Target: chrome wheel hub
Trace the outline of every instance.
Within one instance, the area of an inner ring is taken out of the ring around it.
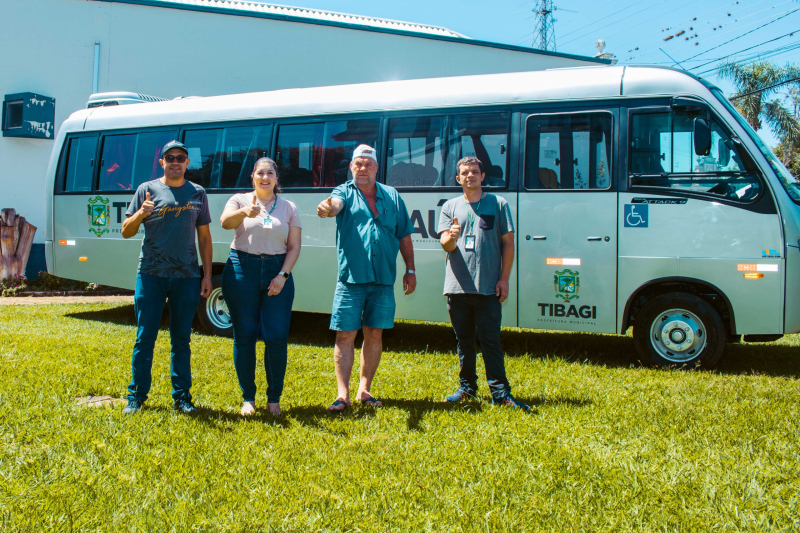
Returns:
[[[694,359],[706,345],[706,333],[704,325],[697,315],[686,310],[680,309],[671,309],[659,315],[653,322],[651,329],[651,343],[653,347],[663,358],[673,362],[680,363]]]
[[[214,288],[206,301],[206,315],[210,322],[216,327],[222,329],[230,328],[232,325],[230,314],[227,304],[224,299],[221,288]]]

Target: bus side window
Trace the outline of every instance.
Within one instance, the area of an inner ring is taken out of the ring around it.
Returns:
[[[632,187],[661,187],[675,190],[723,197],[727,199],[747,201],[756,198],[760,194],[761,184],[757,177],[746,169],[738,149],[726,131],[713,118],[708,122],[712,138],[709,154],[696,154],[694,147],[694,126],[696,118],[707,118],[705,111],[691,109],[652,113],[637,113],[632,115],[630,137],[630,182]]]
[[[222,171],[218,185],[212,181],[212,187],[227,188],[251,188],[251,176],[255,162],[269,153],[269,148],[272,126],[267,126],[249,126],[225,128]]]
[[[353,152],[360,143],[376,147],[379,138],[380,118],[333,121],[322,123],[291,125],[279,125],[275,160],[278,165],[281,185],[285,188],[304,188],[335,187],[352,178],[349,167]]]
[[[62,163],[65,167],[64,173],[62,190],[65,192],[84,192],[91,191],[93,171],[95,167],[96,150],[98,138],[97,136],[91,136],[89,137],[76,137],[69,140],[66,156],[66,160]]]
[[[324,143],[322,161],[322,174],[321,179],[323,187],[335,187],[353,178],[349,167],[353,152],[358,145],[365,144],[377,148],[380,124],[380,118],[329,122],[325,124]]]
[[[525,188],[531,190],[544,190],[607,189],[611,186],[612,122],[612,114],[605,112],[581,113],[532,115],[527,119],[526,132],[526,161]]]
[[[186,131],[183,140],[189,152],[190,163],[185,178],[206,188],[240,189],[252,187],[250,177],[256,160],[268,155],[272,125],[257,125]]]
[[[108,135],[104,137],[101,156],[98,186],[98,191],[129,191],[134,190],[141,184],[158,178],[163,175],[163,170],[159,162],[161,148],[168,142],[176,138],[176,131],[169,130],[116,135]]]
[[[445,160],[447,151],[446,140],[446,131],[447,117],[435,116],[425,116],[410,118],[397,118],[389,120],[389,137],[386,162],[386,184],[393,187],[420,187],[441,186],[445,184],[444,180]]]
[[[451,117],[452,131],[446,166],[445,185],[452,186],[458,185],[455,180],[457,161],[464,157],[476,157],[481,161],[485,175],[483,187],[504,187],[506,183],[506,169],[508,138],[509,116],[507,112],[461,115]]]
[[[211,188],[212,176],[218,183],[222,155],[221,146],[223,129],[196,130],[185,131],[184,143],[187,148],[190,162],[185,175],[186,179],[205,188]]]

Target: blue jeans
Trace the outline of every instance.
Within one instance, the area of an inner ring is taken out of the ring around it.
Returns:
[[[191,327],[200,299],[201,278],[167,278],[138,273],[134,299],[134,305],[137,322],[137,336],[132,356],[132,380],[128,387],[128,399],[143,401],[147,399],[151,384],[151,374],[154,348],[165,303],[169,306],[169,326],[171,345],[171,367],[172,397],[176,400],[181,398],[191,400],[190,390],[192,385],[190,360],[191,356],[190,343]]]
[[[448,294],[447,298],[450,317],[457,340],[457,349],[460,365],[460,387],[468,389],[474,393],[477,389],[476,361],[477,357],[475,342],[476,333],[481,345],[487,379],[492,397],[498,398],[511,391],[505,372],[504,357],[500,342],[502,308],[498,297],[494,295],[464,294]]]
[[[222,291],[231,316],[234,336],[233,358],[236,371],[244,401],[255,401],[256,393],[255,375],[256,359],[255,349],[259,334],[265,342],[264,362],[267,382],[267,398],[269,403],[279,403],[283,390],[287,361],[287,344],[295,289],[292,274],[287,278],[281,293],[268,297],[268,286],[281,270],[286,255],[254,255],[232,249],[223,273]]]

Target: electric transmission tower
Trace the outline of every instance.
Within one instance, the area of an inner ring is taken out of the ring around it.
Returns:
[[[556,20],[553,13],[558,10],[576,12],[571,10],[561,9],[557,6],[553,5],[553,0],[536,0],[536,5],[532,12],[536,15],[536,28],[533,35],[532,47],[544,50],[556,51],[556,41],[554,29],[554,24]]]

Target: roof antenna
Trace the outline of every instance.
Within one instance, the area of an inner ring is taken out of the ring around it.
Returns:
[[[686,70],[678,61],[673,58],[666,52],[661,48],[658,49],[661,51],[671,60],[682,69],[685,71]]]

